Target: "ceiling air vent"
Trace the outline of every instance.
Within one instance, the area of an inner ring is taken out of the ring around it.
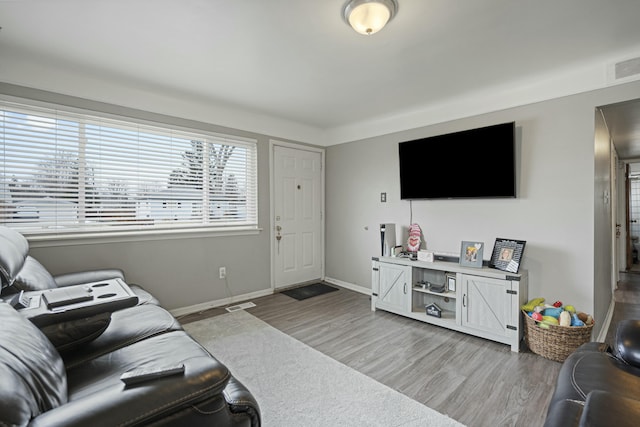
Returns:
[[[637,57],[625,60],[614,63],[609,66],[608,75],[609,84],[622,83],[640,79],[640,57]]]

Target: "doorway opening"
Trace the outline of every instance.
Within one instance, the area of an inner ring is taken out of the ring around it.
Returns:
[[[629,230],[631,261],[629,264],[629,271],[640,273],[640,259],[639,255],[640,251],[640,163],[629,163],[628,179],[629,185],[627,207],[628,205]]]

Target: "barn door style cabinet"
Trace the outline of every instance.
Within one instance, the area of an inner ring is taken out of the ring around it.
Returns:
[[[458,263],[441,261],[432,262],[412,261],[405,258],[385,257],[374,257],[372,261],[372,293],[371,306],[372,310],[380,309],[417,320],[510,345],[512,351],[518,352],[523,335],[523,326],[519,307],[526,302],[528,297],[528,277],[526,271],[515,274],[487,267],[478,268],[462,267]]]

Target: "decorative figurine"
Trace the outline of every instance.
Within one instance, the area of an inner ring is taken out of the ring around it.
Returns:
[[[410,252],[418,252],[421,242],[421,230],[419,225],[414,223],[410,225],[409,232],[409,236],[407,244],[408,244],[407,250]]]

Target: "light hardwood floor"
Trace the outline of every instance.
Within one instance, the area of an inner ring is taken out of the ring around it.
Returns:
[[[341,288],[339,291],[299,301],[282,294],[276,294],[252,300],[257,306],[247,311],[278,329],[352,368],[468,426],[519,426],[534,427],[543,425],[547,408],[561,364],[530,353],[526,348],[520,353],[511,352],[509,346],[467,335],[381,311],[371,312],[369,296]],[[640,274],[627,273],[622,275],[615,294],[615,310],[606,341],[611,345],[616,323],[625,318],[640,318]],[[227,312],[222,307],[180,318],[182,324]]]
[[[543,424],[549,399],[553,391],[560,364],[526,351],[515,353],[510,351],[510,346],[467,335],[381,311],[371,312],[369,296],[343,289],[299,302],[281,293],[252,300],[257,306],[246,311],[278,329],[352,368],[468,426],[520,426],[535,427]],[[222,309],[212,309],[197,315],[186,316],[179,320],[184,323],[227,312]]]
[[[620,320],[629,319],[640,319],[640,270],[627,273],[621,273],[617,288],[614,293],[615,307],[610,326],[605,340],[609,345],[613,345],[613,341],[615,334],[615,326]]]

